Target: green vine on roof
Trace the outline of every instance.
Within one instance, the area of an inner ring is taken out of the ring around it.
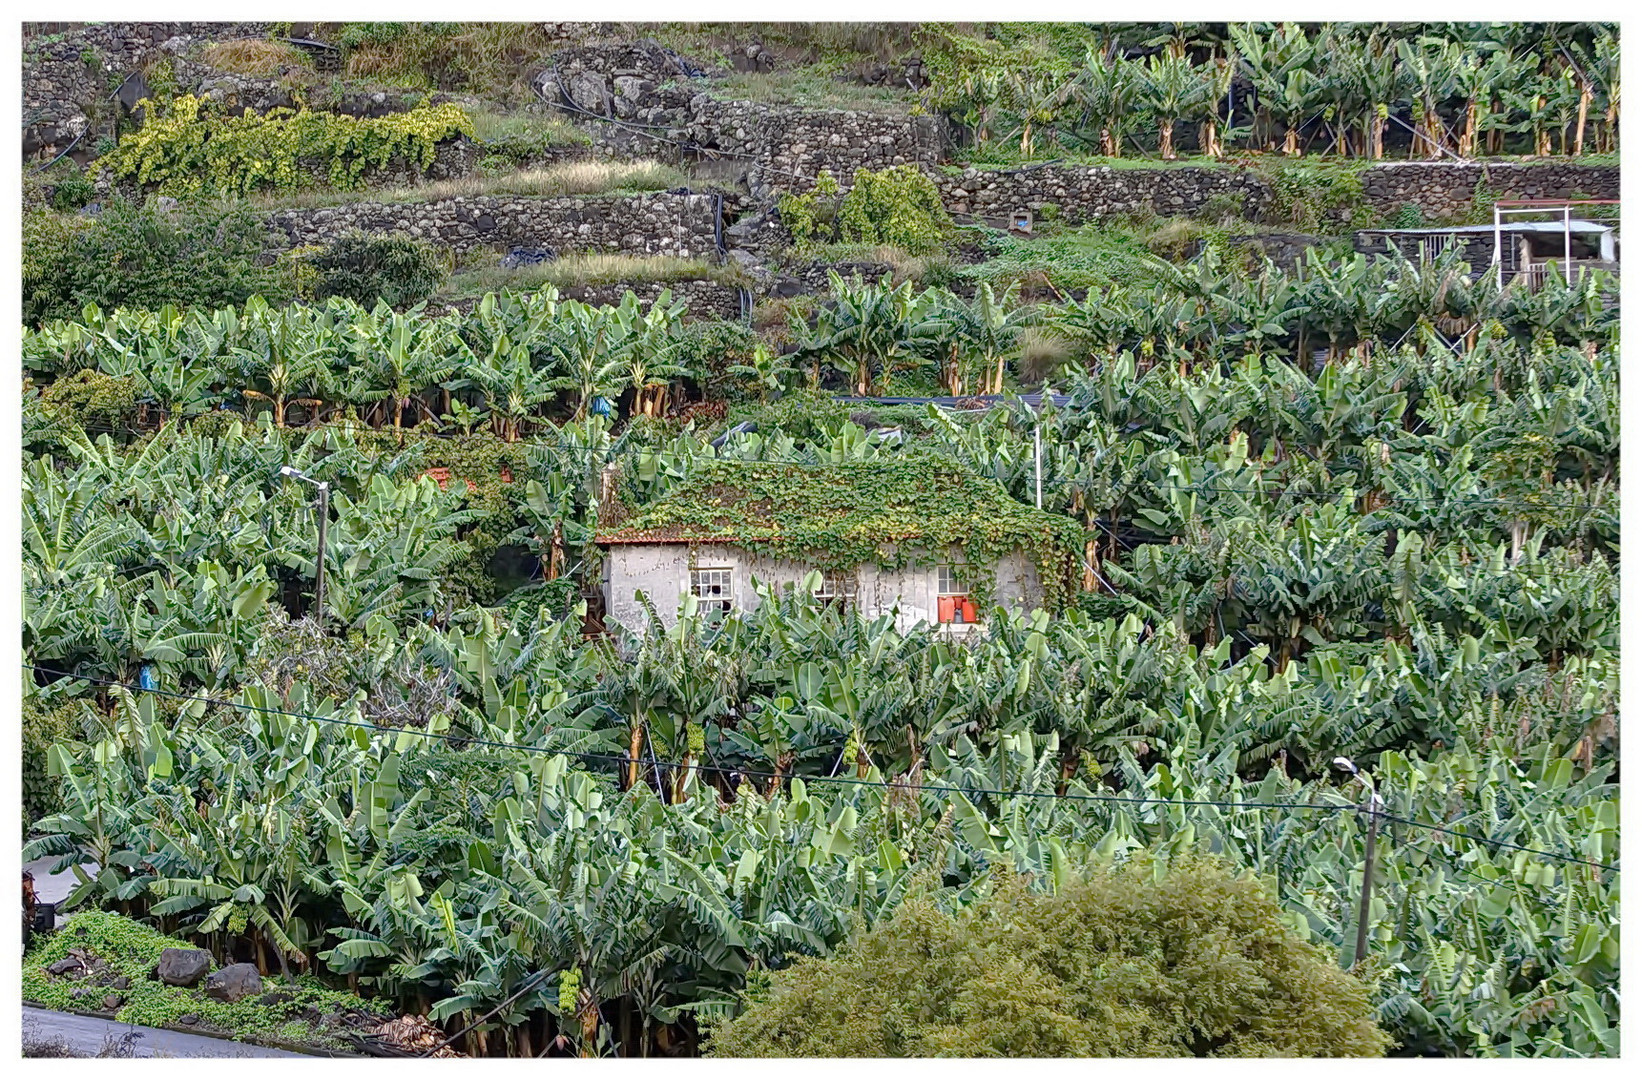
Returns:
[[[892,570],[933,560],[944,561],[948,549],[962,550],[973,596],[982,603],[991,601],[998,560],[1017,550],[1024,551],[1037,569],[1047,608],[1063,606],[1077,587],[1082,532],[1072,520],[1027,506],[1010,497],[1002,486],[942,457],[911,453],[892,462],[865,462],[823,467],[757,462],[703,461],[669,496],[626,519],[618,535],[635,539],[651,533],[677,540],[726,543],[773,560],[798,562],[824,570],[845,570],[869,562]]]
[[[471,121],[456,104],[421,106],[404,113],[369,119],[309,110],[274,109],[261,116],[248,109],[239,117],[212,114],[203,98],[183,95],[164,105],[149,101],[140,103],[152,114],[142,127],[92,167],[111,170],[116,179],[134,178],[140,186],[154,185],[161,194],[179,196],[213,193],[244,195],[266,190],[289,191],[316,184],[316,172],[336,188],[358,188],[366,169],[401,159],[424,171],[432,164],[439,143],[460,135],[473,136]]]

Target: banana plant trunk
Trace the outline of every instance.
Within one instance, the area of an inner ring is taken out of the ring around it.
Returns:
[[[1163,160],[1173,160],[1175,156],[1173,141],[1173,134],[1174,120],[1159,121],[1159,147],[1160,155]]]
[[[1590,87],[1582,83],[1580,93],[1574,138],[1574,156],[1582,156],[1585,138],[1585,132],[1592,95]]]
[[[599,1027],[599,1012],[590,990],[585,986],[578,992],[579,1002],[578,1017],[581,1029],[581,1043],[579,1057],[590,1058],[597,1056],[597,1039]]]
[[[632,789],[638,781],[640,754],[642,746],[643,729],[642,724],[639,720],[635,719],[632,728],[630,738],[630,751],[626,789]]]

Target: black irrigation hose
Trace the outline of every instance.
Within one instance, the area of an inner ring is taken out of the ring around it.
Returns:
[[[416,1056],[422,1058],[431,1057],[440,1050],[446,1047],[495,1015],[508,1005],[544,981],[550,971],[543,969],[522,984],[520,988],[488,1012],[444,1040]]]

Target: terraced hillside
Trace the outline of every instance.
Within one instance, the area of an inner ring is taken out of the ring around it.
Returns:
[[[42,1004],[106,1000],[99,958],[136,970],[173,939],[277,981],[277,993],[207,1008],[211,1023],[260,1037],[478,1056],[780,1054],[1615,1056],[1618,1051],[1619,126],[1617,31],[1603,24],[1113,24],[107,23],[29,25],[24,41],[23,334],[24,855],[91,872],[69,900],[103,954],[45,940],[24,971]],[[630,588],[609,622],[611,537],[664,517],[680,611]],[[890,566],[928,578],[933,622],[865,612],[859,582]],[[121,1018],[171,1024],[200,997],[146,977]],[[996,566],[1038,567],[1041,610],[995,605]],[[788,589],[736,577],[723,538],[792,572]]]

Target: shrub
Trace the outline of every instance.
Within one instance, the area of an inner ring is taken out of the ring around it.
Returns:
[[[97,219],[37,210],[24,215],[23,315],[32,326],[51,319],[77,317],[88,303],[106,310],[122,307],[156,308],[170,302],[180,307],[241,305],[250,295],[262,295],[272,301],[285,298],[273,268],[258,264],[268,241],[263,222],[243,204],[197,200],[166,208],[156,203],[144,205],[115,201]]]
[[[902,165],[876,172],[860,169],[856,170],[853,189],[845,197],[839,211],[839,240],[894,245],[916,254],[928,253],[941,248],[952,228],[951,220],[941,203],[939,193],[931,179],[913,165]]]
[[[786,195],[778,202],[781,218],[799,249],[807,249],[833,242],[894,246],[916,256],[940,250],[954,228],[932,180],[916,168],[905,164],[876,172],[858,168],[851,191],[839,201],[837,183],[828,170],[822,170],[812,191],[800,196]]]
[[[447,276],[443,252],[430,243],[402,235],[372,236],[356,232],[342,236],[307,261],[319,275],[313,287],[314,299],[321,301],[336,296],[348,298],[368,308],[373,307],[378,299],[396,308],[413,305],[429,298]]]
[[[93,369],[81,369],[54,382],[42,392],[42,403],[56,410],[60,417],[73,420],[82,426],[117,427],[129,423],[136,413],[139,384],[137,376],[112,376]]]
[[[265,39],[243,39],[219,43],[205,50],[200,58],[205,64],[223,71],[254,77],[271,77],[285,74],[290,68],[312,71],[312,62],[304,51],[288,43]]]
[[[1378,1056],[1390,1041],[1375,1025],[1368,987],[1292,934],[1264,884],[1211,859],[1191,859],[1165,869],[1143,857],[1118,868],[1096,868],[1050,895],[1030,892],[1020,879],[1005,881],[954,916],[923,899],[906,900],[892,917],[827,959],[804,959],[774,976],[743,1014],[713,1031],[710,1052],[717,1056],[1217,1056]]]
[[[261,116],[249,110],[238,116],[212,115],[204,99],[183,94],[163,107],[150,102],[145,105],[152,114],[140,129],[92,167],[109,169],[116,178],[132,178],[140,185],[155,185],[161,194],[176,195],[222,192],[244,195],[263,190],[293,190],[314,184],[317,175],[338,188],[358,188],[368,166],[386,167],[396,159],[426,170],[441,142],[473,131],[461,108],[452,104],[419,107],[404,113],[369,119],[308,110],[274,109]]]
[[[52,187],[50,201],[52,208],[60,212],[69,212],[77,210],[85,206],[95,198],[96,192],[95,185],[81,173],[74,173],[59,181]]]
[[[62,701],[51,707],[43,706],[35,696],[24,697],[21,716],[22,726],[22,787],[23,829],[25,837],[33,823],[60,810],[62,803],[58,780],[49,775],[47,754],[51,745],[81,734],[79,722],[84,706],[78,701]]]

